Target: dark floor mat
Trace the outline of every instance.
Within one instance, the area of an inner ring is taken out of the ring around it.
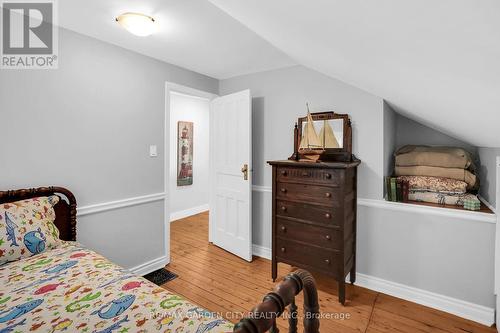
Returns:
[[[176,274],[169,271],[164,268],[157,270],[146,275],[143,277],[159,286],[178,277]]]

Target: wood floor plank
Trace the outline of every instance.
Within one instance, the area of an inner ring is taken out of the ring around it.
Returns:
[[[271,265],[269,260],[257,257],[250,263],[209,243],[208,238],[208,213],[203,213],[171,223],[171,263],[166,267],[180,276],[169,282],[162,286],[211,311],[217,312],[230,321],[237,322],[240,316],[259,303],[264,295],[271,291],[276,284],[271,280]],[[319,300],[321,311],[324,316],[320,321],[321,333],[382,333],[387,332],[414,333],[493,333],[497,330],[449,314],[356,286],[347,285],[347,302],[345,307],[338,303],[338,294],[337,283],[331,278],[321,274],[313,273],[317,283]],[[279,264],[278,281],[295,268],[285,264]],[[287,332],[287,322],[282,317],[278,322],[278,326],[282,332]],[[297,301],[301,314],[303,297],[299,294]],[[299,332],[302,324],[299,318]]]

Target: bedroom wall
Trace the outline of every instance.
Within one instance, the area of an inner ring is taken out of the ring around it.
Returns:
[[[175,93],[171,93],[170,108],[171,112],[170,119],[170,221],[203,211],[208,210],[209,194],[209,100]],[[177,186],[177,145],[178,121],[188,121],[193,122],[193,184],[186,186]]]
[[[493,293],[494,277],[495,223],[474,220],[468,214],[452,216],[435,212],[405,209],[375,202],[364,201],[358,207],[358,272],[364,274],[411,287],[489,308],[493,311],[494,305],[494,297]]]
[[[391,107],[388,103],[384,101],[383,106],[383,110],[384,122],[383,126],[384,140],[384,177],[392,174],[394,170],[394,152],[396,148],[397,114]],[[384,194],[384,198],[386,194],[386,188],[383,183]]]
[[[252,94],[253,130],[253,173],[254,185],[265,186],[271,186],[271,169],[266,160],[287,159],[293,152],[293,127],[298,118],[306,114],[306,102],[310,104],[311,112],[332,111],[350,114],[353,128],[353,153],[363,161],[359,170],[360,183],[359,188],[360,196],[367,198],[380,198],[382,194],[383,160],[383,118],[382,99],[302,66],[294,66],[288,68],[241,76],[220,81],[220,96],[246,89],[250,89]]]
[[[477,147],[476,147],[465,142],[452,137],[434,129],[419,123],[396,112],[396,149],[397,149],[405,145],[428,145],[449,146],[460,147],[465,149],[477,156]]]
[[[496,196],[497,191],[496,184],[497,186],[496,171],[497,165],[496,160],[497,156],[500,156],[500,148],[487,148],[481,147],[477,149],[480,162],[479,174],[481,183],[480,194],[491,206],[496,207],[498,198]]]
[[[363,161],[359,169],[359,191],[361,197],[378,198],[382,197],[383,185],[383,136],[382,99],[302,66],[294,66],[288,68],[241,76],[220,81],[220,96],[250,88],[252,94],[253,180],[254,189],[252,201],[253,209],[253,240],[255,252],[270,257],[271,235],[271,168],[266,162],[270,160],[287,159],[293,152],[293,127],[298,118],[306,114],[306,101],[310,104],[311,112],[328,111],[334,110],[339,113],[347,113],[351,115],[353,130],[353,146],[354,154]]]
[[[59,70],[2,70],[0,76],[0,111],[2,122],[0,133],[0,189],[10,189],[55,184],[69,188],[76,194],[79,207],[84,207],[78,219],[78,240],[86,245],[99,251],[125,267],[132,268],[157,259],[160,264],[166,261],[164,233],[167,227],[163,210],[164,174],[164,136],[165,82],[170,81],[217,94],[219,81],[61,28],[59,35]],[[158,145],[158,158],[149,158],[149,147],[152,143]],[[126,247],[131,243],[140,245],[140,249],[131,251],[137,247]],[[120,208],[123,199],[136,198],[125,202],[125,207]],[[94,212],[104,207],[106,212]]]
[[[220,95],[226,94],[249,88],[252,92],[254,181],[253,202],[253,232],[254,254],[271,258],[271,168],[266,164],[267,160],[288,158],[293,149],[293,134],[292,127],[298,116],[305,115],[305,102],[309,102],[314,111],[333,109],[340,113],[350,113],[353,123],[354,153],[363,161],[360,167],[358,183],[358,283],[372,289],[395,295],[477,320],[493,320],[494,308],[493,289],[494,223],[466,215],[442,214],[442,210],[414,210],[396,207],[383,201],[383,177],[392,167],[392,153],[397,144],[408,144],[404,131],[412,131],[417,137],[416,143],[459,144],[445,135],[424,127],[406,118],[402,119],[380,98],[301,66],[237,77],[220,81]]]

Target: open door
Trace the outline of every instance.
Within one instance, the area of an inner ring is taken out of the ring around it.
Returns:
[[[252,167],[251,108],[251,98],[249,89],[240,92],[216,98],[211,102],[210,115],[210,154],[211,158],[210,175],[211,179],[210,202],[209,235],[209,241],[222,248],[248,261],[252,261],[252,227],[251,220],[252,176],[251,171]]]

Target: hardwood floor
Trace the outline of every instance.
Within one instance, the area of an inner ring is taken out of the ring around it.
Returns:
[[[192,301],[209,310],[219,313],[228,320],[236,323],[239,319],[238,314],[247,312],[261,301],[263,296],[275,286],[271,279],[271,265],[269,260],[257,257],[249,263],[217,247],[208,243],[208,213],[204,213],[171,223],[171,262],[166,268],[180,276],[174,280],[166,283],[163,287]],[[321,313],[330,315],[330,318],[321,318],[320,331],[326,333],[340,333],[363,332],[372,333],[393,332],[497,332],[494,329],[442,312],[356,286],[347,286],[347,302],[345,308],[337,302],[337,289],[335,281],[320,274],[314,274],[318,285]],[[280,263],[278,281],[291,271],[292,267]],[[287,322],[282,318],[278,324],[281,332],[287,332]],[[297,300],[300,313],[302,301],[301,295]]]

